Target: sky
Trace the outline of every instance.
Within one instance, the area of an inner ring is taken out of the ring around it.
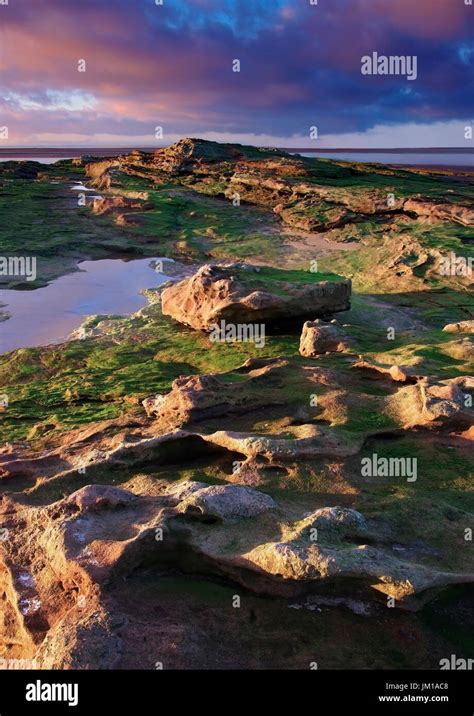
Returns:
[[[268,146],[322,148],[343,147],[474,147],[465,127],[474,126],[474,5],[465,4],[471,0],[316,0],[261,0],[0,0],[0,147],[58,147],[155,146],[169,144],[185,136]],[[362,74],[362,57],[416,57],[416,80],[404,75]]]

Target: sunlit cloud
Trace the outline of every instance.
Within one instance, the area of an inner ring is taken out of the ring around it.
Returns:
[[[50,0],[34,3],[18,0],[2,9],[0,125],[9,125],[8,139],[1,145],[24,146],[47,142],[96,145],[100,137],[109,138],[106,144],[153,145],[155,126],[162,126],[165,138],[188,136],[225,136],[238,142],[243,137],[267,137],[266,143],[310,145],[310,127],[317,125],[321,143],[340,146],[357,141],[383,146],[403,145],[458,146],[457,133],[446,129],[474,112],[474,88],[472,26],[474,8],[448,0],[397,0],[333,0],[315,5],[296,0],[174,0],[158,6],[148,0],[83,0],[79,3]],[[364,77],[360,70],[361,57],[374,51],[387,54],[417,54],[418,80],[407,84],[403,77]],[[241,73],[231,71],[234,58],[240,59]],[[84,59],[87,71],[78,72],[78,61]]]

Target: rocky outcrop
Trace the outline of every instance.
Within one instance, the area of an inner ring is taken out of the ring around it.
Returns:
[[[143,406],[150,417],[162,419],[166,425],[182,426],[190,423],[246,411],[250,402],[256,408],[265,404],[268,399],[268,394],[265,390],[259,395],[250,396],[252,386],[243,384],[241,390],[237,391],[231,386],[226,386],[215,376],[209,375],[201,376],[184,376],[177,379],[173,382],[171,391],[165,396],[161,395],[151,396],[143,401]]]
[[[88,178],[92,180],[97,180],[109,171],[112,167],[116,167],[120,166],[120,161],[116,158],[107,159],[88,163],[85,166],[85,173]]]
[[[224,144],[191,138],[185,138],[168,147],[154,151],[153,163],[158,169],[170,173],[178,173],[190,171],[194,168],[200,168],[204,164],[214,163],[241,159],[244,155],[244,148],[239,145]]]
[[[132,151],[107,161],[86,158],[37,172],[36,165],[0,167],[0,183],[10,191],[13,177],[36,178],[56,206],[71,206],[68,184],[86,163],[89,186],[100,188],[105,198],[89,203],[100,221],[79,211],[77,227],[84,249],[99,257],[112,246],[140,252],[186,256],[188,278],[174,287],[149,290],[153,302],[130,318],[96,317],[85,323],[86,342],[11,353],[2,363],[3,419],[10,443],[0,446],[0,659],[36,658],[39,668],[64,669],[176,668],[235,667],[238,649],[244,669],[250,652],[258,669],[277,643],[296,653],[306,669],[321,634],[348,634],[344,604],[358,604],[353,644],[333,643],[343,665],[362,633],[381,635],[382,651],[396,630],[394,661],[406,646],[400,625],[407,617],[385,606],[416,609],[446,586],[474,582],[474,561],[468,538],[467,492],[474,428],[473,412],[474,378],[470,375],[474,345],[467,281],[442,279],[433,224],[453,249],[468,239],[473,203],[466,186],[431,176],[425,180],[407,170],[294,156],[279,151],[187,139],[155,152]],[[215,346],[210,342],[229,339],[224,326],[268,325],[269,341],[261,346]],[[322,269],[353,276],[361,289],[349,323],[338,325],[331,314],[350,308],[350,282],[308,270],[314,255]],[[223,256],[235,256],[240,240],[246,257],[262,249],[258,265],[224,262]],[[146,209],[157,213],[140,230],[110,231],[110,220],[129,228]],[[334,240],[363,246],[327,257]],[[419,665],[428,665],[415,630],[409,629]],[[161,315],[160,303],[166,315],[211,337],[194,335]],[[322,615],[291,611],[288,607],[312,610],[326,604]],[[439,316],[451,316],[453,321],[440,334]],[[221,642],[229,653],[222,663],[214,645]],[[385,341],[388,326],[396,333],[396,342]],[[231,202],[240,199],[238,225]],[[374,667],[370,643],[365,666]],[[403,467],[415,458],[420,471]],[[196,271],[194,260],[212,262]],[[226,627],[232,620],[236,628],[230,639]],[[238,595],[242,610],[230,608]],[[292,230],[280,231],[278,219]]]
[[[139,569],[169,569],[215,576],[259,594],[297,597],[327,593],[328,589],[347,594],[361,593],[372,602],[392,596],[397,607],[416,608],[443,586],[474,582],[472,559],[465,557],[453,566],[453,552],[460,540],[457,520],[441,509],[437,510],[435,544],[443,543],[443,552],[408,542],[407,551],[400,550],[399,520],[386,517],[387,502],[376,505],[346,482],[336,480],[340,470],[352,475],[368,438],[387,431],[382,420],[391,417],[391,432],[423,427],[434,433],[441,428],[465,430],[473,421],[464,396],[474,388],[469,375],[440,381],[410,375],[397,365],[397,371],[382,369],[379,377],[394,388],[385,395],[355,392],[348,378],[318,362],[297,358],[252,358],[230,373],[177,378],[168,394],[150,396],[144,404],[148,414],[79,429],[69,435],[65,444],[34,460],[11,451],[0,456],[5,481],[20,478],[35,488],[1,500],[1,525],[10,537],[0,543],[0,581],[9,628],[5,640],[15,633],[16,647],[5,653],[36,659],[41,668],[117,668],[121,663],[132,635],[122,608],[129,599],[130,582]],[[188,458],[214,456],[228,464],[208,478],[206,468],[198,468],[199,480],[174,480],[172,474],[184,454]],[[340,492],[329,493],[321,486],[308,498],[305,481],[315,468],[318,482],[329,467],[334,471],[326,484],[337,485]],[[378,369],[361,362],[352,380],[364,382],[364,369],[377,375]],[[139,466],[166,466],[159,476],[135,472]],[[121,478],[121,486],[100,483],[104,475],[111,483],[125,471],[131,478]],[[285,491],[275,489],[275,474],[285,474]],[[381,424],[363,421],[362,410],[377,416]],[[294,478],[304,489],[296,497],[289,489]],[[48,503],[48,494],[68,495]],[[309,403],[314,393],[318,399],[314,409]]]
[[[260,545],[245,555],[245,559],[251,564],[268,574],[294,580],[307,582],[313,580],[321,581],[335,578],[374,579],[379,581],[374,587],[397,600],[402,600],[426,589],[448,585],[452,579],[451,575],[421,566],[405,563],[368,545],[363,545],[342,550],[315,545],[304,545],[292,541],[271,543]]]
[[[27,458],[13,452],[0,453],[0,476],[5,482],[18,476],[32,480],[58,474],[76,474],[81,466],[88,469],[145,463],[164,464],[181,455],[232,454],[246,466],[232,476],[233,482],[264,483],[265,463],[290,466],[300,460],[327,459],[342,462],[358,453],[367,439],[390,430],[400,432],[411,427],[425,427],[435,432],[444,426],[465,431],[473,422],[474,415],[468,395],[472,390],[472,378],[461,376],[441,382],[409,374],[400,368],[380,370],[383,390],[374,393],[372,379],[365,380],[360,364],[357,372],[339,377],[337,372],[312,361],[306,364],[299,359],[251,359],[238,369],[229,373],[177,378],[168,393],[150,396],[143,403],[142,419],[112,421],[69,434],[63,445],[38,458]]]
[[[234,144],[222,144],[194,138],[185,138],[170,146],[151,153],[136,151],[111,159],[86,163],[86,173],[91,179],[91,185],[105,191],[111,186],[113,169],[118,166],[122,172],[158,183],[169,182],[170,175],[200,191],[233,199],[237,193],[242,201],[271,209],[285,224],[298,230],[326,232],[350,224],[355,226],[360,216],[378,216],[387,220],[394,215],[401,215],[406,222],[414,218],[424,223],[450,222],[471,226],[474,222],[474,211],[470,205],[440,202],[420,195],[408,200],[398,196],[395,187],[391,187],[389,177],[395,171],[380,166],[379,173],[387,175],[387,188],[359,187],[352,180],[349,186],[329,186],[321,165],[316,172],[302,157],[290,155],[278,150],[260,149]],[[356,169],[339,166],[339,174],[353,180]],[[361,164],[359,172],[364,173]],[[318,181],[320,175],[324,181]]]
[[[39,668],[116,668],[120,663],[129,635],[127,620],[119,609],[130,589],[129,580],[139,567],[173,563],[173,569],[200,566],[209,573],[233,580],[260,594],[295,596],[317,592],[322,585],[357,581],[369,600],[379,592],[397,599],[397,606],[414,605],[413,598],[441,586],[474,581],[472,571],[457,572],[446,565],[422,564],[396,556],[392,548],[395,537],[385,531],[381,541],[379,525],[356,510],[335,504],[304,513],[302,505],[280,503],[262,492],[238,485],[207,485],[201,482],[188,481],[135,485],[135,492],[98,484],[83,486],[72,498],[60,499],[46,508],[10,501],[2,521],[13,538],[0,543],[4,577],[3,611],[15,613],[24,638],[15,655],[35,659]]]
[[[405,428],[436,425],[467,426],[474,424],[474,411],[468,407],[469,403],[466,399],[466,394],[460,387],[456,380],[448,380],[440,382],[434,381],[424,377],[415,384],[401,388],[395,395],[388,399],[389,404],[403,422]]]
[[[451,323],[444,326],[443,331],[449,333],[474,333],[474,320],[465,320],[467,321],[462,321],[455,323]]]
[[[240,269],[239,271],[212,265],[205,265],[198,270],[196,274],[164,290],[162,294],[162,307],[163,313],[182,323],[198,330],[210,331],[222,321],[231,323],[270,322],[308,315],[326,315],[340,311],[348,310],[350,306],[351,281],[311,281],[309,275],[307,283],[296,284],[284,281],[284,276],[278,281],[269,281],[266,289],[264,280],[258,282],[258,274],[251,269]]]
[[[446,355],[459,361],[464,362],[470,366],[474,360],[474,338],[466,336],[465,337],[451,341],[443,345],[443,351]]]
[[[444,221],[449,221],[466,226],[474,226],[474,210],[468,208],[457,204],[437,203],[415,199],[404,202],[404,212],[413,213],[429,223],[437,223]]]

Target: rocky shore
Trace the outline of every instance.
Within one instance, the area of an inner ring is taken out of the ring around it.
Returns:
[[[81,258],[164,256],[179,261],[180,271],[159,289],[144,286],[150,304],[130,317],[91,317],[69,342],[0,354],[0,417],[3,437],[0,449],[0,591],[4,605],[0,628],[0,658],[33,659],[43,668],[211,668],[307,668],[317,651],[319,668],[433,668],[448,653],[470,656],[467,634],[474,624],[473,581],[474,299],[472,274],[455,268],[469,263],[474,222],[474,177],[437,176],[389,167],[293,156],[280,151],[186,139],[166,149],[102,158],[65,159],[47,167],[33,162],[0,164],[0,186],[9,193],[10,228],[0,244],[6,256],[20,238],[27,252],[38,256],[38,287],[75,268]],[[79,206],[68,188],[76,180],[101,194]],[[19,276],[2,287],[24,288]],[[21,200],[24,213],[12,213]]]

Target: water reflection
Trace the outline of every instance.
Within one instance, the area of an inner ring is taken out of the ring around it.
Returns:
[[[0,352],[6,352],[17,348],[49,344],[66,339],[71,332],[78,327],[87,315],[98,314],[129,315],[146,304],[146,299],[138,293],[141,289],[156,287],[170,278],[155,271],[151,264],[152,258],[129,261],[110,259],[80,262],[78,272],[62,276],[45,287],[34,290],[0,290],[0,304],[7,304],[2,310],[10,315],[9,319],[0,323]]]

